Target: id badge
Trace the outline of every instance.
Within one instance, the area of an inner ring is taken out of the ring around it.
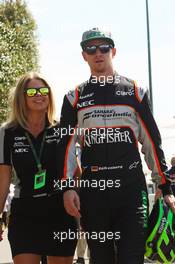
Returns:
[[[39,171],[36,175],[35,173],[34,184],[34,189],[39,189],[45,186],[46,178],[46,170],[43,170]]]

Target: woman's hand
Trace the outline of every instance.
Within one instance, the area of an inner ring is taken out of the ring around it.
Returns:
[[[79,214],[80,208],[80,202],[78,194],[77,195],[76,191],[72,190],[69,190],[65,192],[63,196],[65,211],[66,209],[67,213],[71,215],[71,216],[78,217],[78,218],[81,217],[80,212]]]
[[[175,214],[175,199],[174,195],[166,195],[164,198],[165,202],[170,206],[174,214]]]
[[[161,196],[162,198],[162,191],[158,188],[155,193],[155,201],[158,201],[156,200],[160,198]]]

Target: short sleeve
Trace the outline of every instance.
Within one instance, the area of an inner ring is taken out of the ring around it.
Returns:
[[[11,165],[11,152],[10,141],[10,137],[7,132],[7,128],[6,130],[5,126],[1,126],[0,129],[0,164],[3,165]]]

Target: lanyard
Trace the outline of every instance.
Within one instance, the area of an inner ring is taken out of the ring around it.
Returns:
[[[42,152],[43,150],[45,140],[47,132],[46,130],[45,130],[42,140],[40,149],[39,153],[39,157],[37,154],[31,139],[28,133],[26,131],[25,134],[31,147],[35,160],[37,164],[38,171],[41,171],[42,169],[41,160],[40,162]]]

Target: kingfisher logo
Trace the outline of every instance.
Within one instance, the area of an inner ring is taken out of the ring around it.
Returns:
[[[123,142],[131,144],[133,143],[130,136],[130,132],[128,130],[122,131],[119,130],[121,129],[115,129],[111,134],[111,130],[110,133],[105,132],[107,133],[88,134],[84,136],[84,146],[91,147],[91,145],[95,145],[107,143],[107,144],[114,143],[118,143]]]

